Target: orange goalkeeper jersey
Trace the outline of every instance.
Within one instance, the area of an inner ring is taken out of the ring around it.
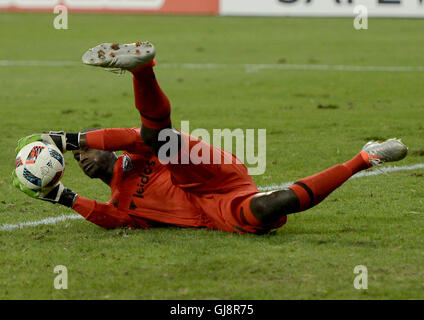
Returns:
[[[200,143],[213,154],[234,159],[231,164],[162,164],[141,139],[140,128],[131,129],[104,129],[86,132],[87,147],[111,151],[124,150],[124,154],[119,157],[115,165],[111,182],[111,199],[104,204],[78,196],[72,208],[90,221],[105,228],[112,228],[123,226],[134,228],[148,228],[166,225],[172,225],[184,227],[202,227],[239,232],[254,232],[256,228],[252,229],[243,217],[243,211],[250,198],[258,192],[257,187],[247,172],[247,168],[232,154],[209,145],[201,140],[183,133],[182,136],[193,145]],[[285,224],[285,217],[280,223]]]

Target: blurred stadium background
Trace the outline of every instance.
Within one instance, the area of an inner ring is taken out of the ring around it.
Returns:
[[[182,0],[0,0],[0,9],[5,10],[26,11],[40,11],[52,10],[55,5],[64,5],[73,11],[120,12],[159,13],[170,14],[192,14],[235,15],[256,16],[260,15],[267,16],[321,16],[351,17],[354,13],[353,7],[360,5],[366,6],[371,17],[423,17],[423,0],[417,0],[301,0]]]

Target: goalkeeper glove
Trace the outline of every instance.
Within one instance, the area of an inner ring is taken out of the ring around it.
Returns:
[[[13,172],[13,185],[19,190],[23,192],[32,198],[50,202],[55,204],[58,203],[68,207],[72,207],[78,194],[69,189],[65,188],[61,182],[57,183],[54,187],[46,190],[36,191],[30,189],[20,182],[16,174],[15,169]]]
[[[68,150],[74,150],[79,149],[79,133],[66,133],[63,131],[48,131],[50,132],[39,133],[30,135],[26,137],[22,138],[18,141],[17,147],[15,150],[17,154],[25,145],[37,141],[41,141],[50,144],[55,145],[63,154]]]

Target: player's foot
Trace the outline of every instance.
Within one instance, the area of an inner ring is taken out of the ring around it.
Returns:
[[[137,42],[129,44],[104,43],[90,49],[83,55],[82,60],[84,64],[108,68],[116,68],[124,70],[134,70],[141,66],[153,61],[155,54],[155,48],[150,42],[146,41],[144,42]]]
[[[408,147],[402,143],[400,139],[393,138],[387,140],[383,142],[373,141],[368,142],[363,148],[363,151],[368,158],[368,161],[373,165],[377,165],[381,164],[385,162],[392,162],[401,160],[406,157],[408,151]]]

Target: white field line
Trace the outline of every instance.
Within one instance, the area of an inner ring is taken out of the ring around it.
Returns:
[[[242,68],[246,73],[264,70],[292,70],[315,71],[332,71],[355,72],[424,72],[424,66],[365,66],[343,65],[328,65],[306,64],[232,64],[210,63],[165,63],[157,64],[161,68],[202,70],[215,69]],[[75,61],[23,60],[0,60],[0,67],[72,67],[83,66],[81,62]]]
[[[75,66],[79,66],[82,65],[82,62],[70,61],[50,61],[30,60],[0,60],[0,66],[3,67],[56,67]]]
[[[34,227],[42,225],[51,225],[70,220],[83,219],[83,217],[76,214],[70,215],[62,215],[58,217],[52,217],[36,221],[32,221],[15,224],[4,224],[0,226],[0,231],[8,231],[16,229],[21,229],[27,227]],[[393,172],[404,171],[409,171],[419,169],[424,169],[424,163],[407,166],[391,166],[379,169],[380,170],[364,171],[359,173],[351,177],[351,179],[386,174]],[[285,188],[291,185],[294,182],[286,182],[278,185],[276,184],[262,187],[258,187],[260,191],[268,191]]]
[[[41,225],[49,225],[54,224],[68,220],[80,219],[84,218],[82,216],[78,215],[62,215],[58,217],[52,217],[36,221],[22,222],[23,223],[13,224],[4,224],[0,226],[0,231],[3,231],[17,229],[21,229],[27,227],[33,227]]]

